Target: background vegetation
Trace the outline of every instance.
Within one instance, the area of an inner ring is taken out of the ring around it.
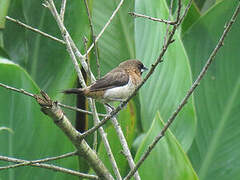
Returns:
[[[238,18],[225,41],[223,46],[202,82],[166,134],[140,168],[139,172],[142,179],[175,179],[199,179],[203,180],[214,179],[223,180],[240,178],[240,129],[240,76],[239,72],[240,42],[240,19]],[[174,36],[175,42],[171,44],[162,62],[151,77],[140,90],[138,94],[118,116],[118,120],[123,129],[136,162],[152,140],[161,129],[164,123],[176,108],[199,73],[223,32],[225,23],[230,19],[238,2],[233,0],[195,0],[181,27]],[[76,86],[77,78],[74,68],[64,45],[23,28],[10,21],[5,21],[6,14],[61,39],[60,33],[56,23],[49,11],[41,5],[41,1],[18,0],[0,1],[0,82],[14,87],[21,88],[33,93],[38,93],[40,88],[48,93],[53,99],[68,104],[75,105],[76,100],[72,97],[67,97],[59,93],[61,90]],[[124,60],[132,58],[138,58],[149,68],[159,55],[163,42],[167,25],[140,18],[135,19],[127,14],[132,11],[158,18],[167,19],[169,14],[169,0],[137,0],[133,1],[125,1],[120,10],[98,42],[101,76]],[[6,127],[11,130],[0,129],[0,155],[25,159],[37,159],[59,155],[74,150],[73,146],[65,136],[47,117],[43,115],[34,99],[5,89],[0,88],[0,127]],[[83,1],[72,0],[67,2],[65,24],[77,45],[84,53],[83,36],[89,38],[89,46],[91,39],[88,18]],[[76,177],[43,169],[26,167],[0,171],[0,179],[46,179],[78,179]],[[94,26],[94,34],[98,34],[118,4],[118,0],[106,1],[90,1],[89,3]],[[120,152],[121,148],[119,141],[111,124],[106,124],[105,129],[114,154],[122,175],[126,175],[129,170],[126,160]],[[53,163],[69,168],[87,172],[91,171],[87,166],[86,162],[75,157],[56,161]],[[109,169],[112,169],[100,139],[97,153]],[[91,53],[90,62],[96,76],[97,72],[95,56]],[[65,110],[74,125],[75,123],[75,112]],[[103,109],[99,104],[98,111],[104,113]],[[0,167],[8,164],[0,161]],[[87,118],[90,127],[92,118]],[[183,7],[187,4],[188,0],[184,0]],[[172,9],[174,17],[176,8]],[[59,8],[61,2],[56,2]],[[87,140],[91,144],[91,137]],[[173,1],[176,7],[177,1]]]

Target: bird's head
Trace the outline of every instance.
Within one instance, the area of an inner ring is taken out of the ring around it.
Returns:
[[[128,60],[123,62],[119,64],[119,67],[124,69],[129,70],[129,69],[132,70],[136,71],[140,74],[141,74],[145,71],[149,69],[145,67],[141,61],[134,59],[130,59],[132,60]]]

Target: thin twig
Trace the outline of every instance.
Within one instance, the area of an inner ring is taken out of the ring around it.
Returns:
[[[70,174],[72,175],[81,177],[91,179],[99,179],[98,176],[94,175],[84,174],[86,173],[81,173],[77,171],[72,170],[61,167],[55,165],[42,163],[34,163],[34,164],[30,161],[14,158],[12,158],[4,156],[0,156],[0,160],[11,162],[20,163],[30,164],[28,165],[38,167],[49,169],[60,172]]]
[[[18,92],[24,94],[28,96],[36,98],[35,97],[35,95],[26,91],[23,89],[19,89],[6,85],[2,83],[0,83],[0,86],[10,90]]]
[[[13,91],[24,94],[31,97],[35,98],[35,95],[23,89],[19,89],[14,87],[12,87],[8,85],[6,85],[2,83],[0,83],[0,86]],[[92,112],[81,109],[74,107],[63,104],[59,102],[57,102],[59,106],[72,110],[77,111],[91,115],[93,114]],[[108,116],[105,114],[100,114],[100,113],[97,115],[104,117]]]
[[[215,48],[209,57],[206,63],[202,69],[202,70],[195,81],[192,85],[190,89],[188,91],[186,95],[181,102],[177,108],[170,117],[165,125],[159,134],[155,137],[153,141],[148,147],[144,154],[141,157],[136,165],[135,169],[130,171],[126,177],[123,179],[126,180],[130,179],[132,175],[133,175],[135,170],[137,170],[144,161],[148,156],[152,150],[161,138],[162,138],[169,127],[175,119],[178,114],[182,109],[193,92],[199,84],[202,79],[206,73],[211,64],[215,57],[219,49],[223,46],[223,42],[227,34],[230,30],[233,24],[236,20],[238,14],[240,10],[240,1],[231,19],[228,23],[220,39]]]
[[[2,170],[6,169],[19,167],[24,166],[28,166],[33,164],[46,162],[50,161],[57,160],[69,157],[76,155],[77,155],[78,152],[76,151],[68,153],[67,153],[59,156],[47,158],[36,160],[32,160],[27,162],[27,163],[25,162],[12,165],[1,167],[0,166],[0,170]]]
[[[164,38],[164,46],[167,42],[167,38],[169,33],[170,25],[171,24],[167,24],[166,32]],[[173,0],[171,0],[170,9],[169,7],[169,12],[168,21],[171,19],[172,15],[173,4]]]
[[[84,0],[84,1],[86,8],[89,22],[91,34],[94,45],[94,49],[96,58],[97,69],[98,75],[98,80],[100,77],[100,65],[99,60],[97,47],[95,39],[96,39],[95,35],[94,34],[94,29],[91,16],[87,1],[88,0]]]
[[[125,0],[120,0],[119,4],[118,5],[107,22],[100,32],[97,36],[95,40],[95,42],[97,42],[104,32],[111,22],[122,5],[124,1]],[[88,53],[89,55],[89,53],[92,49],[94,45],[94,44],[93,42],[84,56],[86,56]]]
[[[114,127],[116,131],[120,142],[123,150],[123,152],[126,158],[129,165],[130,169],[134,169],[135,165],[135,164],[130,151],[125,137],[121,128],[121,127],[118,122],[116,118],[117,117],[112,117],[111,120]],[[134,179],[139,180],[141,179],[138,172],[137,171],[134,175]],[[110,107],[106,106],[105,107],[108,113],[109,113],[113,110]]]
[[[176,22],[179,22],[180,18],[181,10],[182,3],[181,5],[181,0],[178,0],[178,8],[177,13]],[[190,3],[189,2],[189,4],[190,4]]]
[[[178,22],[174,21],[171,21],[158,18],[156,18],[149,16],[133,12],[129,12],[128,14],[134,17],[139,17],[148,19],[154,21],[161,22],[167,24],[174,25]]]
[[[64,21],[64,17],[66,5],[67,0],[62,0],[60,12],[60,17],[62,21],[63,23]]]
[[[25,28],[37,33],[38,33],[44,36],[53,40],[62,43],[60,44],[65,44],[65,43],[64,41],[57,38],[53,36],[41,31],[38,29],[32,27],[23,23],[20,21],[16,19],[14,19],[8,16],[4,17],[8,20],[18,24],[19,25],[25,27]]]

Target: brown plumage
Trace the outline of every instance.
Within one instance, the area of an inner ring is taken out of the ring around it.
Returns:
[[[142,80],[141,76],[143,71],[147,70],[147,69],[139,60],[131,59],[133,60],[128,60],[123,62],[119,64],[119,66],[115,68],[100,79],[95,82],[91,85],[85,88],[76,88],[70,89],[63,91],[64,93],[69,94],[82,94],[88,97],[89,97],[93,98],[102,102],[117,101],[122,101],[126,99],[135,89],[141,82]]]

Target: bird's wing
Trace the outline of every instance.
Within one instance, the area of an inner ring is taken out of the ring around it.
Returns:
[[[111,71],[104,76],[100,79],[96,81],[93,85],[90,86],[90,91],[96,91],[105,90],[116,87],[123,86],[127,84],[129,80],[129,77],[125,70],[120,68],[115,68],[115,69]]]

